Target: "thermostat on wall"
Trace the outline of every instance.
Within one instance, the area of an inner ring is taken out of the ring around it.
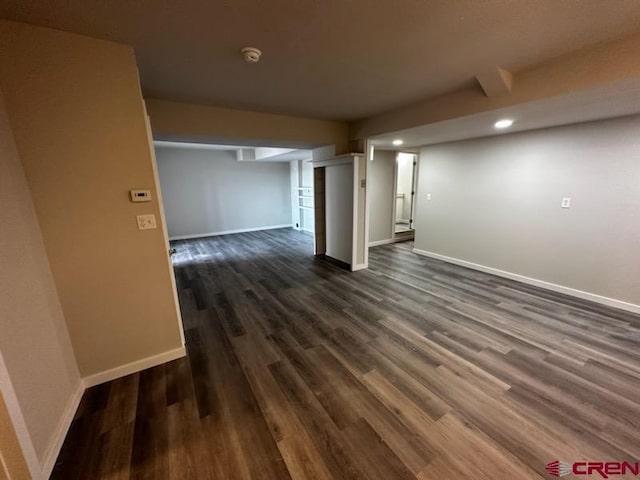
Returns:
[[[151,201],[151,197],[150,190],[132,190],[130,191],[131,201],[134,202],[147,202]]]

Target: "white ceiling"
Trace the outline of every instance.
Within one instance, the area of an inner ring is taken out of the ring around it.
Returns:
[[[394,132],[378,136],[371,139],[372,144],[378,149],[405,150],[421,146],[473,138],[482,137],[603,119],[640,113],[640,81],[617,83],[606,87],[527,103],[505,108]],[[494,127],[494,123],[501,119],[511,119],[515,122],[510,128],[499,130]],[[403,142],[401,147],[393,146],[392,141],[400,138]]]
[[[478,71],[497,66],[516,71],[583,47],[629,34],[640,29],[640,0],[271,0],[267,1],[155,0],[118,1],[92,0],[3,0],[0,4],[0,16],[128,44],[135,48],[144,94],[149,97],[322,118],[349,120],[366,117],[472,84]],[[259,64],[247,64],[238,51],[249,44],[264,50]]]
[[[253,148],[248,146],[234,145],[210,144],[206,143],[167,141],[154,141],[154,147],[174,148],[195,149],[217,150],[232,151],[236,151],[245,148]]]
[[[300,160],[308,160],[312,158],[312,151],[305,149],[295,149],[257,146],[229,145],[212,144],[181,142],[165,141],[154,141],[154,147],[159,148],[198,149],[225,151],[236,153],[243,152],[238,157],[239,161],[270,162],[288,162]]]
[[[303,149],[292,149],[290,151],[262,159],[262,161],[283,161],[287,162],[301,160],[310,160],[312,157],[312,151]]]

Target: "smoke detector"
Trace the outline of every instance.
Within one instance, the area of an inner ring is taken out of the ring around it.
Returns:
[[[262,53],[258,48],[252,47],[245,47],[241,49],[241,53],[244,59],[249,63],[257,63],[259,60]]]

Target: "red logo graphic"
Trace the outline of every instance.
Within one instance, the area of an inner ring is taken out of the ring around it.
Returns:
[[[560,460],[556,460],[547,464],[545,468],[548,473],[555,477],[562,477],[571,473],[577,476],[582,476],[598,474],[603,478],[608,479],[610,475],[624,475],[628,473],[636,475],[640,475],[640,463],[616,462],[575,462],[572,464]]]
[[[555,461],[548,463],[546,467],[547,472],[553,476],[557,477],[561,477],[571,473],[572,469],[570,464],[563,461],[555,460]]]

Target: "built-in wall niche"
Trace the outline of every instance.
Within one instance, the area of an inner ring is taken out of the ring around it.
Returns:
[[[299,228],[304,231],[313,232],[314,230],[314,212],[313,191],[313,187],[306,186],[298,187],[298,203],[300,223]]]
[[[313,177],[313,167],[309,160],[291,161],[292,207],[292,224],[295,229],[312,233],[314,232],[314,200]]]

